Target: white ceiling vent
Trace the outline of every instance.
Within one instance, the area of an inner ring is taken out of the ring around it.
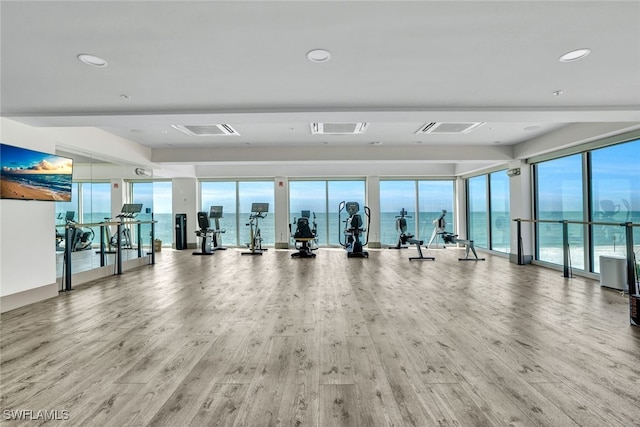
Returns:
[[[414,133],[419,134],[465,134],[484,124],[484,122],[451,122],[447,123],[439,122],[432,122],[424,125]]]
[[[232,135],[240,135],[237,131],[228,124],[209,124],[207,125],[172,125],[173,128],[190,136],[209,136]]]
[[[311,123],[311,130],[312,134],[337,135],[347,135],[360,134],[364,133],[367,127],[368,127],[368,123],[361,122],[359,123]]]

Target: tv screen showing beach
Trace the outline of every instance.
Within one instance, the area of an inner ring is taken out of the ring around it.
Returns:
[[[32,200],[57,201],[71,201],[72,176],[72,159],[4,144],[0,144],[0,198],[5,199]]]

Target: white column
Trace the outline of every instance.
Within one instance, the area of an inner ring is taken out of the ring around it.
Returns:
[[[197,238],[194,232],[198,229],[197,218],[197,213],[200,209],[198,202],[198,183],[196,178],[172,178],[172,209],[173,217],[172,221],[175,221],[175,214],[183,213],[187,215],[186,231],[187,237],[187,248],[197,248]]]
[[[123,204],[127,203],[128,197],[128,189],[127,184],[125,180],[120,178],[110,179],[111,191],[111,217],[114,218],[121,213],[122,208]]]
[[[274,177],[274,190],[275,206],[273,211],[275,216],[275,249],[289,249],[289,212],[288,181],[288,177]]]
[[[463,239],[467,239],[467,215],[466,192],[466,180],[460,177],[457,177],[455,183],[455,212],[456,214],[454,219],[455,225],[455,234],[458,234],[459,238]]]
[[[524,161],[519,160],[509,163],[509,169],[520,169],[520,174],[511,176],[509,180],[510,184],[510,213],[511,219],[521,218],[522,219],[533,219],[532,200],[532,176],[530,166]],[[522,245],[525,263],[531,262],[533,252],[534,254],[533,223],[521,222],[521,229]],[[511,250],[510,257],[510,262],[517,263],[518,244],[517,235],[517,223],[511,220],[510,237],[510,246]]]
[[[365,205],[368,206],[371,212],[371,220],[368,232],[369,244],[367,245],[371,248],[381,248],[380,235],[380,180],[378,176],[368,176],[366,179],[366,198]]]

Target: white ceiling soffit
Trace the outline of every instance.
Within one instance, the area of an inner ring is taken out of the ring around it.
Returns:
[[[419,134],[445,134],[449,135],[456,134],[464,134],[468,133],[484,124],[484,122],[446,122],[448,123],[440,122],[431,122],[424,125],[414,133]]]
[[[349,135],[360,134],[364,133],[369,124],[364,122],[357,123],[311,123],[311,130],[312,134],[337,135]]]
[[[209,124],[207,125],[172,125],[172,127],[181,132],[187,135],[192,136],[211,136],[234,135],[240,135],[234,128],[227,124]]]

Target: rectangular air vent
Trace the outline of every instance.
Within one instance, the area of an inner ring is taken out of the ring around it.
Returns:
[[[190,136],[209,136],[232,135],[240,135],[237,131],[228,124],[208,124],[206,125],[172,125],[173,128]]]
[[[359,123],[311,123],[311,130],[312,134],[337,135],[346,135],[361,134],[365,131],[368,126],[368,123],[361,122]]]
[[[465,134],[484,124],[484,122],[432,122],[424,125],[414,133],[418,134]]]

